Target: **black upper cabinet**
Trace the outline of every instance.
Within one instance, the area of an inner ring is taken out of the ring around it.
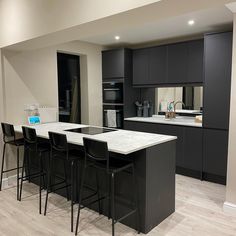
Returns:
[[[204,109],[203,116],[203,126],[207,128],[226,129],[227,131],[229,124],[230,95],[231,81],[231,74],[232,52],[232,32],[225,32],[227,33],[222,33],[206,35],[204,40],[205,46],[204,44],[205,50],[204,54],[205,59],[204,61],[205,65],[204,86],[204,101],[203,105]]]
[[[116,78],[122,78],[126,77],[125,62],[125,49],[114,49],[116,50],[111,50],[103,51],[102,54],[102,73],[103,79]]]
[[[165,85],[167,86],[177,84],[195,84],[203,82],[203,57],[204,45],[203,40],[196,40],[192,41],[173,44],[149,48],[138,49],[133,51],[133,85],[140,86],[144,86]]]
[[[187,43],[188,51],[188,56],[187,77],[187,82],[190,83],[203,83],[203,68],[204,48],[204,40],[194,40],[196,41],[191,41]]]
[[[187,77],[187,62],[188,52],[187,48],[186,43],[180,43],[176,44],[168,45],[168,81],[167,79],[168,84],[175,84],[182,83],[186,83],[188,82]]]
[[[138,49],[133,51],[133,85],[139,85],[148,84],[147,82],[149,75],[149,50],[147,49]]]
[[[150,84],[162,84],[166,83],[167,75],[167,46],[158,46],[160,47],[150,48],[149,51],[149,75],[147,83]]]
[[[167,71],[167,47],[165,46],[162,46],[153,48],[138,49],[133,51],[133,84],[136,85],[151,85],[162,84],[166,83]]]

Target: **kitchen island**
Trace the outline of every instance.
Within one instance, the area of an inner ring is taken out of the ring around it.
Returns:
[[[48,131],[56,132],[66,134],[68,142],[71,146],[83,150],[83,137],[90,137],[90,138],[107,142],[111,158],[126,158],[134,160],[138,187],[138,201],[140,210],[141,232],[147,233],[175,211],[175,170],[176,140],[175,136],[162,135],[124,130],[110,130],[110,132],[102,132],[95,134],[91,134],[80,132],[71,132],[70,129],[78,129],[92,126],[77,124],[56,122],[52,123],[42,124],[33,126],[39,138],[48,139]],[[132,178],[127,177],[128,173],[121,173],[117,176],[116,191],[116,203],[117,201],[116,214],[118,217],[128,211],[128,207],[127,201],[132,203],[133,197],[133,193]],[[122,223],[135,228],[135,217],[132,216],[125,219]],[[93,169],[86,180],[86,183],[92,187],[95,185]],[[104,203],[102,207],[104,215],[107,215],[108,204]],[[15,126],[15,132],[22,133],[21,126]],[[100,178],[104,178],[104,181],[99,181],[102,183],[106,182],[104,173],[101,173]],[[96,206],[92,209],[96,210]]]

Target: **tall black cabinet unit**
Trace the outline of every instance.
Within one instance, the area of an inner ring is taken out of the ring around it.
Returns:
[[[204,42],[205,44],[205,69],[204,92],[204,118],[203,123],[204,127],[208,128],[219,129],[227,130],[229,123],[230,89],[231,85],[231,74],[232,52],[232,32],[225,32],[227,33],[210,34],[205,36]]]
[[[227,161],[228,137],[230,102],[231,78],[232,50],[232,32],[226,32],[222,33],[210,34],[205,35],[204,42],[204,66],[205,70],[204,77],[204,96],[203,107],[204,111],[203,122],[204,131],[203,136],[203,169],[208,178],[223,177],[223,183],[226,183]]]
[[[106,105],[106,109],[112,109],[119,107],[119,109],[123,110],[122,115],[122,123],[124,118],[137,115],[135,109],[134,102],[140,98],[140,89],[134,89],[132,86],[132,49],[122,48],[118,49],[107,50],[102,52],[102,69],[103,83],[110,82],[119,82],[123,83],[123,103],[118,105],[117,104],[103,105],[103,109]]]

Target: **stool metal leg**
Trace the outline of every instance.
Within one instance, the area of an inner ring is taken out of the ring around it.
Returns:
[[[39,169],[40,173],[39,180],[39,214],[41,214],[42,197],[42,176],[44,173],[43,174],[42,159],[42,154],[40,151],[39,156]]]
[[[139,235],[140,232],[140,213],[138,203],[138,188],[136,178],[135,169],[133,164],[132,169],[132,176],[133,180],[134,192],[134,209],[136,209],[136,228]]]
[[[74,210],[73,212],[74,200],[74,161],[72,161],[71,164],[71,232],[73,232],[73,218]]]
[[[111,177],[108,173],[107,183],[108,181],[108,220],[110,220],[111,216]]]
[[[17,199],[19,202],[19,179],[20,181],[19,172],[20,165],[19,162],[19,146],[17,146]]]
[[[66,160],[64,160],[64,174],[66,186],[66,189],[67,199],[69,202],[69,192],[68,181],[67,168],[66,164]]]
[[[26,161],[27,171],[28,172],[27,175],[29,176],[28,178],[29,184],[31,181],[31,176],[30,172],[31,174],[30,167],[30,153],[27,153],[26,157]]]
[[[111,209],[112,225],[112,236],[116,235],[115,234],[115,198],[114,187],[114,183],[115,175],[113,172],[111,175]]]
[[[47,210],[48,198],[49,192],[51,188],[52,176],[52,170],[53,166],[52,166],[53,164],[52,155],[50,155],[50,159],[48,171],[48,179],[47,184],[46,197],[45,202],[44,215],[46,215]]]
[[[79,234],[78,233],[79,220],[81,207],[82,200],[83,190],[84,181],[86,169],[85,165],[82,170],[81,185],[80,184],[79,199],[79,204],[77,217],[76,226],[75,235]]]
[[[22,194],[23,180],[25,169],[26,154],[26,149],[24,152],[24,156],[22,168],[21,177],[20,186],[19,197],[19,201],[21,201]]]
[[[99,180],[99,176],[96,169],[96,181],[97,195],[98,199],[97,197],[98,201],[98,204],[99,214],[101,214],[101,207],[100,192]]]
[[[3,150],[2,160],[1,169],[0,184],[0,192],[2,190],[2,186],[3,176],[4,167],[5,153],[6,143],[4,143]]]

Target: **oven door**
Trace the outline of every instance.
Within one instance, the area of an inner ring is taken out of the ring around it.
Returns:
[[[111,104],[118,103],[123,103],[123,83],[119,82],[104,82],[103,85],[103,103],[113,103]]]
[[[115,128],[123,128],[123,107],[115,106],[104,106],[103,109],[103,123],[104,127],[109,127],[108,125],[108,121],[107,110],[115,110],[116,114],[116,123],[117,127]]]

